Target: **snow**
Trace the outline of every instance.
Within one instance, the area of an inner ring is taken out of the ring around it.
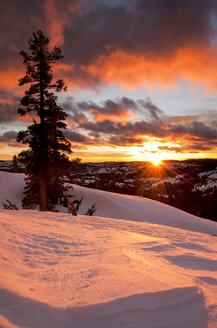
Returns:
[[[215,172],[211,174],[210,173],[209,178],[217,180],[217,173]]]
[[[216,188],[217,188],[217,175],[216,168],[215,170],[207,172],[203,172],[199,174],[199,176],[202,180],[201,182],[196,184],[193,189],[193,191],[200,191],[204,193],[212,191]],[[205,182],[204,184],[204,180],[205,178]]]
[[[153,184],[149,187],[153,188],[157,187],[159,185],[164,185],[165,183],[169,183],[174,184],[178,183],[184,179],[184,175],[177,175],[177,176],[173,178],[169,177],[163,178],[164,179],[156,178],[158,179],[154,178],[146,179],[149,183],[151,179],[154,179],[152,180],[157,182],[151,183]]]
[[[217,167],[215,170],[211,171],[203,172],[199,174],[199,177],[207,177],[215,179],[217,179],[217,171],[216,173]]]
[[[84,201],[80,209],[81,214],[85,214],[85,208],[89,208],[92,204],[96,204],[97,209],[94,215],[104,217],[144,222],[146,222],[185,229],[200,232],[208,233],[217,235],[217,224],[215,222],[197,217],[180,210],[159,202],[137,196],[124,195],[106,192],[74,185],[74,193],[79,198],[83,196],[84,197]]]
[[[18,207],[21,208],[21,201],[23,197],[23,192],[25,185],[24,179],[25,175],[23,173],[19,173],[13,174],[15,173],[9,173],[0,171],[0,183],[1,187],[0,194],[0,208],[2,204],[2,203],[6,201],[6,199],[7,199],[13,202],[17,203]]]
[[[96,216],[89,217],[81,214],[76,217],[67,213],[41,212],[29,210],[9,211],[0,208],[0,327],[7,328],[17,327],[68,328],[133,328],[217,328],[217,235],[217,224],[191,215],[163,204],[139,197],[109,193],[78,186],[74,186],[73,192],[77,198],[84,194],[84,200],[79,212],[83,213],[95,202],[97,207]],[[6,198],[20,205],[24,183],[22,174],[0,172],[1,189],[0,194],[0,206]]]
[[[193,191],[200,191],[204,193],[209,192],[214,190],[214,188],[217,188],[217,182],[209,180],[209,181],[206,182],[206,184],[200,183],[195,185],[193,189]]]

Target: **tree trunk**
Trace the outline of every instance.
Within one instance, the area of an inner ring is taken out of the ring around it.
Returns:
[[[40,120],[40,140],[39,138],[40,146],[40,167],[44,167],[45,150],[46,146],[45,130],[44,113],[44,96],[43,75],[43,68],[42,70],[43,65],[42,52],[42,48],[40,44],[39,59],[39,73],[40,81],[39,79],[40,97],[40,114],[39,112]],[[47,209],[47,189],[46,184],[43,178],[43,174],[39,174],[39,189],[40,187],[39,194],[40,192],[39,198],[40,196],[39,203],[39,210],[42,211],[46,211]]]
[[[41,178],[39,178],[39,194],[40,192],[39,198],[40,196],[39,203],[39,210],[42,211],[46,211],[47,209],[47,194],[46,185],[43,179]]]

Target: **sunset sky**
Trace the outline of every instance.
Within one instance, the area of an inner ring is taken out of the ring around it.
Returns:
[[[80,157],[83,162],[121,160],[128,161],[139,160],[200,158],[217,157],[217,0],[54,0],[0,0],[0,155],[0,159],[10,159],[22,150],[24,145],[16,143],[16,133],[31,123],[30,117],[20,119],[17,113],[20,99],[28,87],[18,87],[18,79],[24,76],[25,70],[20,52],[21,49],[28,51],[28,41],[33,31],[42,30],[50,39],[51,47],[57,45],[62,47],[64,59],[54,66],[54,77],[63,78],[69,91],[58,96],[58,102],[68,114],[68,129],[65,134],[70,141],[74,152],[72,157]]]

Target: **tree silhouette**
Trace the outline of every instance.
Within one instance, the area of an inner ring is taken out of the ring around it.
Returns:
[[[29,90],[25,91],[25,95],[21,100],[22,107],[18,109],[18,113],[22,116],[32,112],[33,118],[33,123],[28,127],[26,131],[19,131],[17,141],[30,146],[27,150],[22,151],[19,155],[19,160],[26,164],[26,171],[27,175],[25,193],[23,201],[23,207],[30,207],[35,204],[39,204],[39,209],[43,211],[51,209],[58,201],[62,196],[65,189],[63,181],[64,173],[70,163],[67,154],[71,154],[70,144],[64,136],[62,130],[67,128],[65,121],[67,115],[57,103],[56,92],[66,91],[65,85],[62,79],[53,82],[52,65],[57,61],[63,58],[60,47],[55,47],[50,52],[49,47],[49,40],[41,30],[33,33],[28,43],[29,47],[30,53],[21,50],[20,54],[23,56],[23,62],[26,67],[26,73],[24,77],[19,80],[19,86],[30,84]]]

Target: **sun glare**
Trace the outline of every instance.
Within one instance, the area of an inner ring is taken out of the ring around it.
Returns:
[[[162,164],[162,158],[161,154],[157,153],[152,153],[154,154],[151,154],[150,159],[151,163],[155,166],[158,166]]]

